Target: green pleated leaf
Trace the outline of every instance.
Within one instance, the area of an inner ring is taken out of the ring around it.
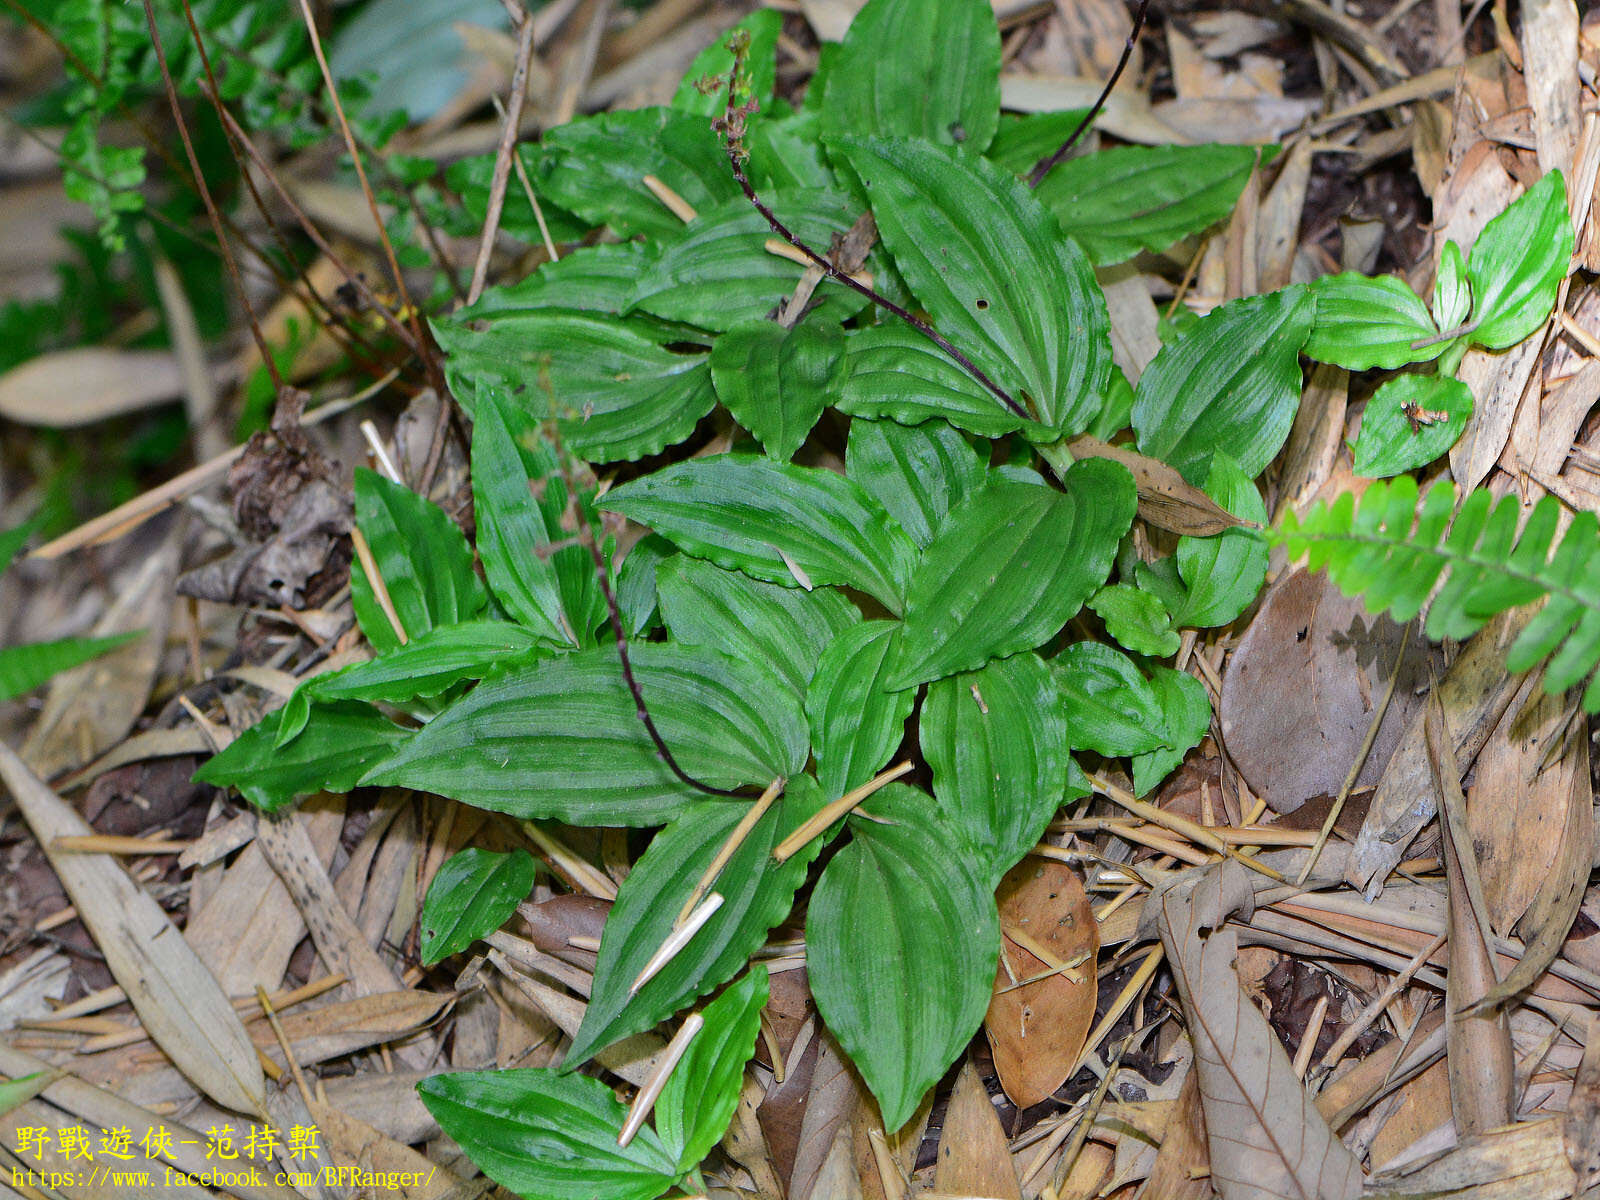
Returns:
[[[1078,461],[1064,474],[1062,491],[1040,485],[997,480],[952,511],[919,563],[908,590],[903,635],[891,686],[905,687],[981,666],[985,661],[1042,645],[1072,617],[1107,578],[1118,542],[1131,524],[1137,501],[1135,482],[1125,468],[1104,458]]]
[[[1017,416],[924,335],[898,321],[867,328],[847,336],[845,362],[837,382],[837,408],[855,416],[890,419],[910,426],[937,418],[982,437],[997,437],[1022,429],[1034,441],[1050,440],[1050,429]]]
[[[1390,477],[1424,466],[1446,454],[1461,435],[1473,411],[1474,402],[1470,389],[1457,379],[1445,376],[1404,374],[1388,381],[1373,394],[1364,412],[1354,448],[1354,470],[1357,475],[1372,478]]]
[[[1155,657],[1164,657],[1177,653],[1181,639],[1172,626],[1172,620],[1162,600],[1155,593],[1127,584],[1119,583],[1101,588],[1086,602],[1105,624],[1107,633],[1119,644],[1133,653]]]
[[[1441,254],[1432,300],[1434,322],[1442,330],[1455,329],[1466,321],[1471,311],[1472,303],[1471,286],[1467,279],[1465,263],[1459,246],[1452,240],[1447,240]]]
[[[943,813],[982,854],[982,867],[991,891],[1009,868],[1034,846],[1065,798],[1070,762],[1060,699],[1050,670],[1036,654],[1026,653],[992,662],[980,670],[944,678],[930,685],[919,718],[920,747],[933,773],[933,788]]]
[[[970,442],[944,421],[930,421],[917,426],[859,418],[851,422],[847,450],[847,476],[864,487],[894,516],[919,547],[927,546],[949,511],[983,484],[987,464]]]
[[[496,389],[484,388],[475,408],[471,447],[471,471],[478,550],[490,588],[506,613],[536,635],[556,644],[574,645],[578,641],[563,612],[555,566],[541,551],[552,539],[540,505],[531,493],[529,472],[506,420],[503,398]]]
[[[996,135],[986,152],[986,156],[1004,169],[1018,175],[1025,175],[1042,159],[1054,153],[1076,129],[1087,113],[1086,109],[1050,111],[1024,115],[1002,114]]]
[[[703,1011],[704,1025],[667,1081],[653,1109],[657,1132],[683,1172],[695,1167],[726,1133],[740,1098],[745,1065],[752,1057],[759,1032],[760,1014],[769,996],[767,969],[756,965]]]
[[[1560,284],[1568,272],[1575,239],[1568,214],[1564,177],[1560,171],[1551,171],[1486,225],[1470,251],[1466,271],[1475,303],[1472,341],[1491,349],[1502,349],[1514,345],[1538,329],[1550,315]]]
[[[589,1006],[565,1061],[567,1069],[579,1065],[605,1046],[656,1024],[732,977],[790,911],[794,896],[823,843],[819,838],[782,865],[771,862],[771,853],[781,840],[822,807],[821,795],[813,779],[798,774],[790,779],[784,795],[761,817],[719,873],[709,889],[724,897],[723,903],[683,949],[630,997],[629,988],[673,929],[682,908],[748,808],[749,802],[704,799],[687,806],[679,818],[660,832],[623,881],[604,928]]]
[[[1349,272],[1317,278],[1310,286],[1315,303],[1315,319],[1304,350],[1309,358],[1359,371],[1375,368],[1392,369],[1412,363],[1432,360],[1442,353],[1447,342],[1436,340],[1438,329],[1423,302],[1403,280],[1390,276],[1373,277]],[[1432,345],[1414,348],[1414,343],[1435,339]]]
[[[194,781],[236,787],[245,798],[263,810],[276,811],[300,797],[320,791],[350,792],[368,771],[389,759],[415,733],[396,725],[366,704],[342,701],[315,705],[302,732],[285,746],[277,746],[284,708],[268,714],[195,772]]]
[[[371,660],[312,677],[296,688],[285,705],[278,735],[279,746],[299,735],[309,719],[314,701],[355,700],[396,704],[439,696],[461,682],[482,679],[494,669],[524,663],[549,652],[531,631],[505,621],[478,621],[439,627]]]
[[[682,335],[641,320],[623,320],[601,313],[551,309],[497,314],[480,330],[450,320],[435,323],[435,337],[448,356],[447,371],[455,394],[471,406],[480,390],[492,387],[516,398],[533,421],[557,415],[566,448],[593,461],[633,460],[654,453],[687,437],[715,403],[706,354],[666,348],[681,342]]]
[[[566,251],[561,259],[545,262],[519,281],[487,287],[476,303],[455,312],[450,320],[457,325],[498,315],[525,314],[548,308],[617,313],[625,306],[640,273],[654,254],[654,249],[642,241],[582,246]]]
[[[1160,784],[1181,762],[1190,749],[1199,744],[1209,729],[1211,714],[1210,702],[1203,684],[1191,675],[1164,667],[1155,667],[1149,683],[1163,716],[1168,745],[1131,757],[1134,792],[1142,797]]]
[[[830,142],[847,160],[867,189],[881,236],[916,297],[931,315],[933,325],[1055,435],[1072,435],[1084,431],[1100,406],[1111,372],[1108,312],[1088,259],[1024,183],[987,160],[914,140],[842,135]]]
[[[422,1101],[441,1127],[493,1181],[531,1200],[654,1200],[680,1179],[674,1159],[648,1124],[624,1148],[617,1145],[627,1111],[607,1085],[596,1079],[544,1069],[509,1069],[436,1075],[417,1085]]]
[[[34,689],[56,675],[107,653],[142,635],[139,631],[98,637],[78,637],[0,648],[0,703],[14,699]]]
[[[776,463],[753,455],[729,454],[677,463],[608,492],[600,505],[649,526],[689,554],[761,579],[790,586],[836,585],[854,587],[871,595],[898,614],[915,555],[914,545],[894,520],[860,486],[830,471]]]
[[[422,965],[429,966],[463,950],[480,938],[500,928],[515,912],[518,905],[530,895],[536,878],[536,862],[527,851],[519,848],[503,854],[473,847],[452,855],[442,863],[425,896],[420,923]]]
[[[765,218],[741,195],[717,207],[701,211],[696,219],[672,236],[638,279],[630,303],[631,309],[715,331],[725,331],[743,322],[758,320],[792,294],[805,268],[789,259],[766,252],[765,242],[774,235]],[[845,234],[860,214],[859,204],[842,194],[814,189],[770,193],[762,198],[790,230],[810,245],[827,247],[834,234]],[[818,285],[813,320],[840,320],[861,310],[867,302],[862,296],[829,279]]]
[[[1079,642],[1067,647],[1051,661],[1067,724],[1067,745],[1073,749],[1090,749],[1109,757],[1144,754],[1168,745],[1161,701],[1150,684],[1130,658],[1110,646],[1092,642]]]
[[[865,815],[850,818],[852,841],[829,863],[809,903],[806,930],[809,979],[819,1012],[877,1099],[886,1130],[899,1130],[978,1028],[988,1004],[998,955],[999,929],[992,888],[962,835],[940,816],[936,803],[924,793],[893,783],[864,804]]]
[[[487,604],[487,594],[473,567],[473,556],[464,534],[443,510],[418,494],[365,468],[356,468],[354,483],[356,522],[368,544],[399,621],[409,639],[419,636],[440,625],[457,624],[477,616]],[[351,565],[351,601],[364,635],[379,652],[397,648],[402,643],[378,602],[359,559]]]
[[[802,112],[780,118],[755,121],[747,129],[746,147],[751,157],[746,170],[755,189],[762,194],[774,191],[822,187],[838,190],[838,181],[820,142],[820,115],[814,112]],[[807,94],[821,91],[814,78]]]
[[[549,194],[540,195],[537,215],[518,177],[513,176],[501,199],[499,231],[532,246],[544,246],[546,230],[557,244],[580,241],[591,229],[594,223],[564,211]],[[486,223],[498,154],[492,151],[456,160],[444,169],[445,188],[461,201],[461,213],[444,212],[445,230],[460,235],[478,236]],[[540,147],[525,143],[518,147],[518,155],[531,177],[537,168]],[[539,220],[540,214],[545,219],[542,229]]]
[[[1120,147],[1071,158],[1053,167],[1035,190],[1040,199],[1060,220],[1063,231],[1076,240],[1097,266],[1127,261],[1142,250],[1161,251],[1229,216],[1258,160],[1269,161],[1275,151],[1270,147],[1207,144],[1192,146]]]
[[[915,698],[915,689],[895,691],[886,686],[890,653],[899,624],[892,621],[869,621],[841,632],[822,655],[806,699],[819,782],[829,802],[873,777],[900,744]]]
[[[533,182],[538,192],[596,225],[608,225],[622,237],[668,237],[682,229],[682,223],[642,182],[644,175],[653,175],[702,213],[740,194],[723,149],[704,117],[667,108],[650,108],[577,118],[544,134]]]
[[[667,560],[679,556],[671,544],[658,535],[650,534],[636,542],[628,552],[615,576],[615,595],[626,634],[629,638],[641,636],[657,623],[658,607],[657,571]]]
[[[585,825],[648,826],[672,819],[700,794],[677,779],[662,762],[639,719],[613,647],[542,660],[487,680],[424,727],[396,756],[373,772],[364,782],[416,788],[522,818],[554,818]],[[792,776],[804,765],[808,734],[800,704],[764,664],[740,662],[709,649],[641,643],[631,650],[633,669],[656,726],[682,768],[714,786],[764,785],[776,776]]]
[[[844,335],[837,322],[808,320],[790,330],[765,319],[738,324],[716,340],[709,363],[718,398],[734,418],[755,436],[772,458],[788,462],[807,437],[828,402],[843,357]]]
[[[1251,477],[1262,472],[1286,439],[1299,404],[1302,380],[1298,356],[1311,328],[1315,307],[1306,288],[1296,285],[1273,293],[1231,301],[1191,324],[1175,341],[1164,346],[1140,377],[1131,415],[1140,451],[1177,467],[1191,483],[1204,479],[1211,454],[1221,449],[1231,454]]]
[[[782,25],[782,14],[772,9],[758,9],[724,32],[696,56],[679,85],[672,102],[672,108],[706,118],[722,116],[727,104],[727,77],[735,61],[729,46],[730,39],[741,34],[749,37],[746,59],[751,97],[764,109],[771,103],[776,73],[776,44]]]
[[[982,152],[994,136],[1000,113],[1000,37],[992,9],[985,0],[872,0],[853,18],[827,80],[822,112],[824,134],[852,133],[908,136]]]
[[[767,583],[686,555],[677,555],[662,564],[656,575],[659,600],[664,621],[674,641],[685,646],[708,646],[742,661],[763,663],[781,677],[797,698],[803,700],[823,651],[841,632],[860,621],[859,611],[840,593],[828,587],[809,591]]]

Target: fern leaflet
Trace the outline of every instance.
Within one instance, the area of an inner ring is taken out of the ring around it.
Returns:
[[[1310,570],[1325,570],[1344,594],[1361,597],[1370,613],[1387,612],[1395,621],[1408,621],[1429,605],[1424,628],[1430,639],[1465,639],[1501,612],[1548,597],[1548,602],[1518,636],[1508,655],[1508,669],[1521,672],[1546,659],[1544,689],[1557,694],[1577,684],[1600,663],[1600,523],[1592,512],[1579,513],[1558,540],[1559,503],[1549,495],[1536,503],[1519,535],[1517,498],[1507,495],[1496,505],[1487,489],[1471,492],[1456,512],[1454,486],[1444,482],[1430,489],[1419,505],[1416,480],[1404,476],[1371,484],[1359,503],[1348,492],[1329,505],[1320,502],[1302,517],[1291,512],[1268,537],[1285,546],[1292,561],[1305,557]],[[1587,712],[1600,711],[1600,676],[1584,692],[1583,705]]]

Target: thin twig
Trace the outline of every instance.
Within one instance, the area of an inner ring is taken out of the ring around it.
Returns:
[[[509,108],[505,118],[490,185],[487,212],[471,281],[466,299],[468,305],[476,302],[483,290],[499,225],[511,168],[511,161],[515,157],[522,111],[525,103],[533,45],[533,21],[525,19],[521,22],[517,52],[511,87]]]
[[[1067,156],[1071,149],[1103,109],[1129,61],[1146,18],[1149,0],[1140,0],[1131,29],[1116,67],[1093,105],[1069,136],[1055,152],[1037,162],[1028,176],[1029,187],[1037,187],[1050,170]]]

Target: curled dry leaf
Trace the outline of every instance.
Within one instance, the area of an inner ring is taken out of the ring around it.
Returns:
[[[1095,1014],[1098,928],[1078,874],[1062,862],[1026,857],[1006,874],[997,892],[1003,938],[1001,959],[984,1025],[1003,1089],[1019,1109],[1030,1107],[1051,1095],[1074,1071]],[[1051,966],[1004,933],[1013,929],[1053,953],[1059,963],[1077,963],[1067,972],[1051,972]]]
[[[1250,873],[1230,859],[1214,868],[1184,872],[1153,894],[1145,912],[1153,914],[1180,993],[1192,1041],[1211,1158],[1212,1186],[1224,1200],[1352,1200],[1362,1192],[1362,1174],[1359,1162],[1332,1131],[1296,1075],[1288,1056],[1261,1013],[1247,1000],[1234,971],[1238,935],[1223,923],[1236,911],[1248,916],[1255,903]]]
[[[1187,483],[1176,469],[1161,461],[1120,446],[1114,446],[1088,435],[1082,435],[1071,440],[1068,447],[1076,458],[1105,458],[1120,463],[1133,474],[1138,490],[1138,515],[1150,525],[1185,536],[1210,536],[1244,523],[1199,488]]]

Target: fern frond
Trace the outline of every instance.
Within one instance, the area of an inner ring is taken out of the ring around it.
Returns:
[[[1455,486],[1443,482],[1430,489],[1419,505],[1416,480],[1404,476],[1371,484],[1359,503],[1348,492],[1329,505],[1320,502],[1301,518],[1291,512],[1269,537],[1285,546],[1292,562],[1305,556],[1310,570],[1325,570],[1344,594],[1360,597],[1370,613],[1387,612],[1395,621],[1409,621],[1428,605],[1424,628],[1430,639],[1465,639],[1503,611],[1548,598],[1511,647],[1507,668],[1521,672],[1546,659],[1544,689],[1555,694],[1574,686],[1600,664],[1600,523],[1592,512],[1579,513],[1557,541],[1560,510],[1554,496],[1541,498],[1518,533],[1519,503],[1509,495],[1496,504],[1487,489],[1470,492],[1457,511]],[[1582,704],[1587,712],[1600,711],[1599,676],[1586,689]]]

